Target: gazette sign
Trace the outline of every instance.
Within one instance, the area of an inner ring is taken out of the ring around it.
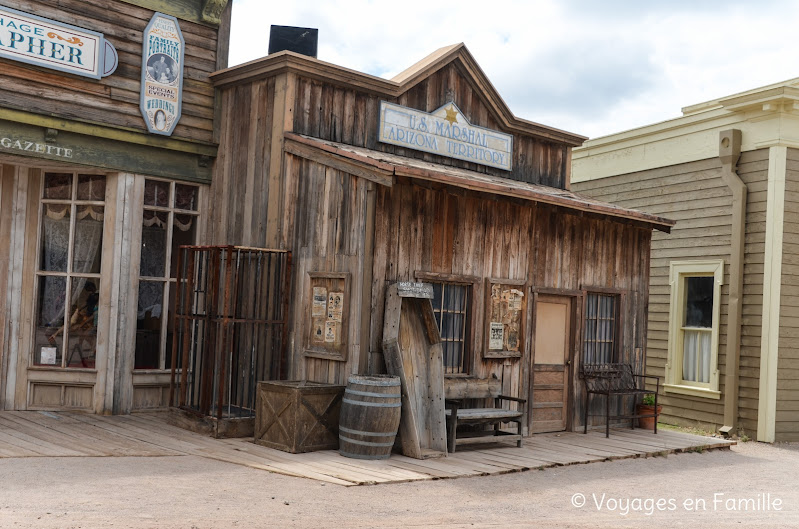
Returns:
[[[176,18],[156,12],[144,32],[143,39],[143,46],[140,109],[149,131],[154,134],[171,135],[181,115],[184,50],[184,40]]]
[[[7,7],[0,6],[0,57],[95,79],[110,75],[115,71],[118,61],[117,52],[113,45],[105,40],[103,34],[21,12]]]
[[[489,129],[471,125],[455,103],[448,103],[432,113],[427,113],[381,100],[380,112],[379,141],[403,147],[498,168],[510,171],[512,166],[512,135]]]

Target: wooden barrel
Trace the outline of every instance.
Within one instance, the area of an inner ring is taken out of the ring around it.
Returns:
[[[342,401],[339,424],[339,454],[348,457],[362,459],[385,459],[389,458],[399,426],[401,414],[401,386],[399,377],[386,375],[354,375],[349,377]]]

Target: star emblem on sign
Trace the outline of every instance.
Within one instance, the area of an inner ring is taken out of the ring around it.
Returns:
[[[445,120],[449,122],[451,125],[458,122],[457,117],[458,113],[452,105],[451,104],[450,108],[446,109],[445,108],[446,116]]]

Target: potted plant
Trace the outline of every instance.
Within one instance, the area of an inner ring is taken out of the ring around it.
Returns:
[[[636,410],[636,415],[655,415],[659,416],[662,410],[662,406],[658,404],[656,412],[655,409],[655,393],[644,394],[642,403],[637,405]],[[657,417],[639,417],[638,422],[639,428],[653,430]]]

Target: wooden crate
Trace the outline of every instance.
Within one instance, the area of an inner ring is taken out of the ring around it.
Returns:
[[[338,432],[339,416],[343,394],[346,386],[326,384],[307,381],[264,381],[257,384],[256,409],[254,441],[261,445],[293,453],[298,453],[338,448]]]

